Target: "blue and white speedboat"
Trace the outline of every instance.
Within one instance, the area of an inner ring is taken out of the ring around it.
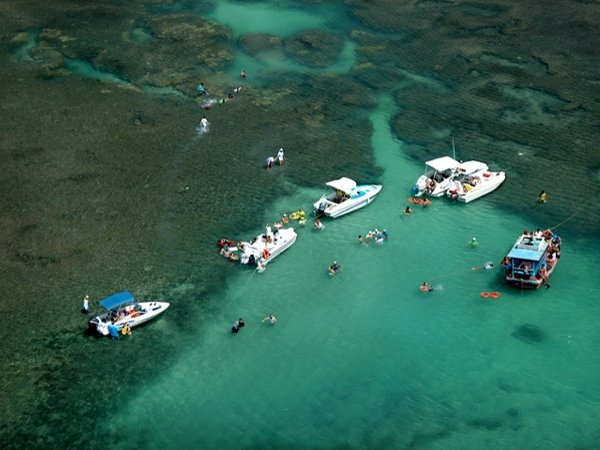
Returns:
[[[102,336],[108,336],[110,333],[110,328],[121,330],[123,326],[127,324],[130,328],[140,325],[154,318],[166,310],[171,304],[164,302],[136,302],[134,296],[128,291],[124,291],[112,295],[101,301],[100,305],[107,311],[89,320],[88,325],[90,330]]]
[[[363,207],[372,202],[376,196],[382,189],[382,185],[373,184],[363,185],[357,185],[355,181],[345,177],[326,183],[333,191],[322,196],[314,205],[315,214],[318,216],[324,215],[332,218],[336,218],[354,211]]]

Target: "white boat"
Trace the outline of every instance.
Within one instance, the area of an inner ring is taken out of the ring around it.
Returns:
[[[456,174],[457,170],[461,163],[453,158],[448,156],[444,156],[426,162],[426,169],[424,174],[420,176],[413,187],[413,194],[418,197],[426,194],[433,197],[439,197],[445,194],[449,186],[450,179]]]
[[[373,201],[376,196],[382,189],[382,185],[371,184],[365,185],[357,185],[355,181],[349,178],[344,177],[326,183],[327,186],[333,189],[333,191],[322,196],[318,201],[314,203],[314,209],[317,216],[325,215],[332,218],[336,218],[354,211],[363,207]]]
[[[130,329],[142,324],[152,319],[165,311],[170,305],[169,303],[156,301],[152,302],[136,302],[134,296],[128,291],[125,291],[112,295],[99,302],[106,312],[89,320],[88,325],[89,329],[103,336],[109,335],[111,326],[120,331],[126,323]]]
[[[505,171],[493,172],[489,171],[487,165],[480,163],[486,167],[471,173],[466,171],[457,176],[450,181],[450,186],[447,192],[447,196],[452,199],[458,200],[459,202],[468,203],[493,191],[499,187],[505,180]]]
[[[269,227],[265,234],[260,234],[249,242],[242,241],[237,245],[240,252],[240,262],[243,264],[257,265],[262,268],[276,257],[293,245],[297,238],[297,234],[292,227],[287,228],[275,228],[271,234]]]

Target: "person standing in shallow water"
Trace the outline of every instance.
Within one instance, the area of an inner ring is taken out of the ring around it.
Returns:
[[[85,314],[89,314],[90,311],[89,306],[89,295],[85,295],[83,302],[82,308],[81,312]]]
[[[232,333],[237,334],[241,328],[245,326],[245,324],[242,318],[240,318],[236,321],[235,321],[231,329]]]

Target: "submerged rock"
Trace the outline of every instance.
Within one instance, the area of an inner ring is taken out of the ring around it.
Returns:
[[[316,67],[325,67],[333,64],[341,52],[344,42],[339,36],[319,30],[309,30],[285,39],[284,44],[284,49],[287,56],[304,64]]]
[[[522,341],[530,344],[542,342],[545,338],[544,332],[538,327],[532,324],[524,324],[516,327],[510,335]]]
[[[239,44],[249,55],[254,55],[282,48],[283,43],[282,39],[273,35],[265,33],[249,33],[239,37]]]

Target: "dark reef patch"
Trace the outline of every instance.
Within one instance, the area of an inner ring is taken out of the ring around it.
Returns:
[[[530,344],[535,344],[543,342],[545,339],[545,334],[540,328],[535,325],[531,324],[524,324],[516,327],[514,331],[511,334],[511,336],[524,342]]]

